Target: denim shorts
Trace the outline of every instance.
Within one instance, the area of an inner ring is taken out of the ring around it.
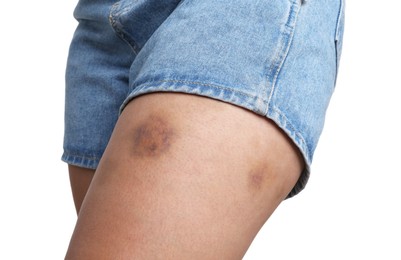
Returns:
[[[342,44],[344,17],[344,0],[154,0],[80,0],[73,14],[79,22],[70,46],[66,75],[65,129],[63,162],[95,170],[104,151],[119,115],[129,101],[140,95],[156,92],[177,92],[198,95],[230,103],[271,119],[285,132],[301,151],[306,165],[301,177],[289,196],[293,196],[303,189],[309,177],[313,154],[324,124],[326,110],[334,90]]]

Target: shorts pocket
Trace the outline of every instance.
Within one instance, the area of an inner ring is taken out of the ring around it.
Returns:
[[[127,0],[120,0],[111,7],[109,14],[109,22],[119,37],[129,44],[133,50],[135,54],[138,54],[141,49],[152,35],[174,10],[181,1],[182,0],[165,0],[163,1],[157,0],[137,1]]]

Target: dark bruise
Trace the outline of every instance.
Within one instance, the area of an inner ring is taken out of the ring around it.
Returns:
[[[167,122],[160,117],[156,116],[152,116],[145,122],[139,125],[134,131],[134,154],[138,156],[145,157],[157,157],[167,152],[171,146],[172,140],[175,136],[173,128],[169,126]]]

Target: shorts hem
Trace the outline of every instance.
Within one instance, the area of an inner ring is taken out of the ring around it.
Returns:
[[[166,80],[160,80],[143,83],[135,86],[120,108],[120,113],[131,100],[136,97],[142,95],[157,92],[174,92],[198,95],[211,98],[243,107],[260,114],[264,114],[265,108],[263,105],[267,103],[267,99],[262,99],[255,95],[242,91],[237,90],[223,85],[208,83],[197,81],[192,81],[172,79],[168,79]]]
[[[73,154],[75,155],[65,152],[64,152],[61,158],[62,161],[70,165],[72,165],[84,168],[91,169],[95,170],[99,164],[100,158],[91,157],[79,155]]]

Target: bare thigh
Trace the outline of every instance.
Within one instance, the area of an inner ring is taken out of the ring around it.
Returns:
[[[297,150],[283,133],[269,120],[235,106],[207,98],[182,94],[160,94],[144,95],[131,102],[122,113],[82,206],[66,258],[71,259],[241,259],[245,253],[258,231],[295,184],[303,167],[303,162]]]

